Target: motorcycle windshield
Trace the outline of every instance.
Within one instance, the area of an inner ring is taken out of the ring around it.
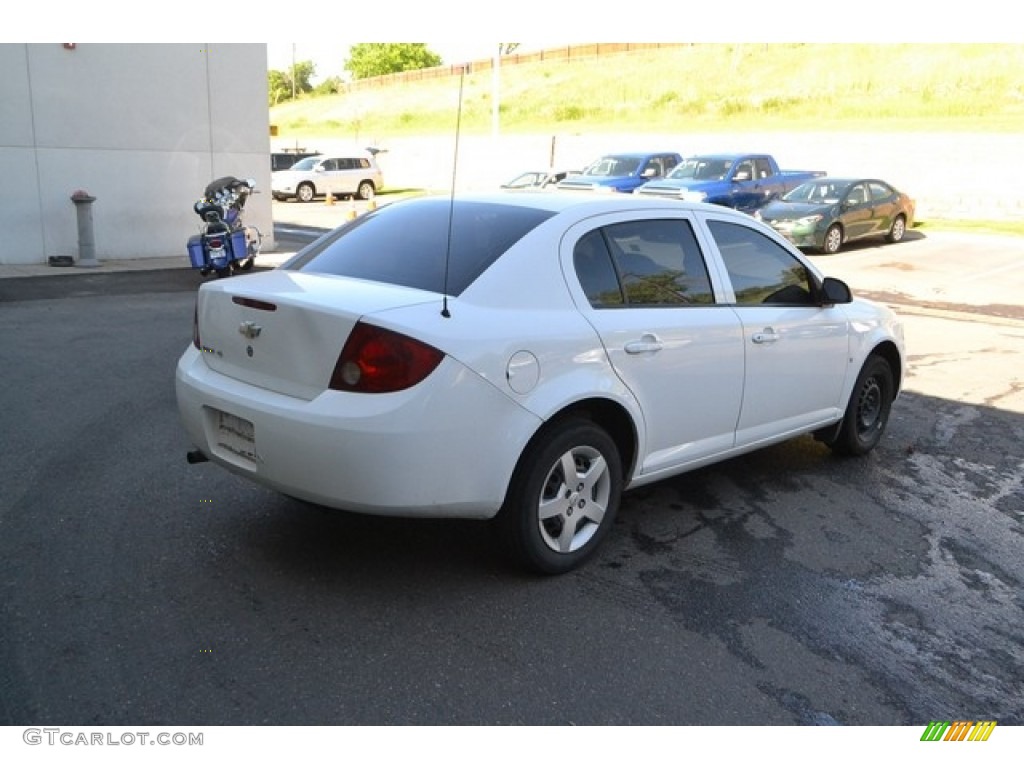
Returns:
[[[217,179],[211,182],[206,186],[204,195],[208,199],[213,199],[220,191],[229,191],[242,182],[237,177],[231,176],[225,176]]]

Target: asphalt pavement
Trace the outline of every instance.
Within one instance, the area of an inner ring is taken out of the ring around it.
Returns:
[[[932,720],[981,719],[1024,725],[1024,616],[1022,563],[1024,391],[1024,318],[1019,318],[1024,239],[914,232],[903,244],[860,244],[814,261],[861,293],[897,306],[906,323],[910,370],[884,440],[870,456],[843,462],[808,436],[628,493],[606,545],[586,568],[556,579],[533,579],[503,565],[478,521],[405,520],[326,512],[259,487],[210,464],[191,465],[173,394],[174,363],[190,342],[195,287],[204,281],[183,257],[93,268],[42,268],[49,277],[0,281],[0,365],[6,374],[0,404],[0,725],[262,725],[492,724],[677,725],[914,725],[921,729]],[[284,243],[347,211],[285,204],[291,218],[320,216],[281,225]]]
[[[1024,679],[1021,533],[1024,505],[1020,451],[1024,391],[1019,382],[1024,323],[975,314],[963,322],[927,309],[907,316],[912,371],[882,444],[864,460],[838,460],[809,436],[630,492],[604,547],[584,569],[555,579],[531,578],[503,564],[479,521],[407,520],[329,512],[288,499],[209,464],[190,465],[173,391],[174,363],[190,342],[194,292],[152,293],[173,273],[163,269],[124,295],[74,293],[0,303],[0,363],[5,375],[0,404],[0,725],[72,726],[161,725],[914,725],[918,734],[932,720],[983,719],[1024,725]],[[928,260],[921,244],[859,251],[861,261]],[[136,275],[124,273],[62,279],[117,284]],[[23,282],[58,287],[52,278]]]

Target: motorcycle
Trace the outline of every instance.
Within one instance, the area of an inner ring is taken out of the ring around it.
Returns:
[[[198,269],[203,277],[214,272],[219,278],[251,270],[262,245],[262,233],[255,226],[246,226],[242,220],[242,212],[249,195],[255,191],[255,181],[251,179],[242,180],[232,176],[227,176],[215,180],[206,186],[203,197],[192,206],[203,222],[199,234],[189,237],[187,249],[192,268]]]

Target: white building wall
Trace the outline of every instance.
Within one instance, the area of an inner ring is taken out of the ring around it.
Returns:
[[[265,233],[265,247],[272,247],[266,44],[77,44],[71,49],[60,43],[0,44],[0,165],[5,177],[0,187],[0,264],[45,263],[49,255],[78,255],[77,214],[70,195],[81,189],[96,197],[92,210],[96,257],[101,261],[179,255],[186,261],[186,239],[198,231],[199,219],[191,208],[211,179],[226,175],[255,179],[262,193],[249,198],[244,219]]]

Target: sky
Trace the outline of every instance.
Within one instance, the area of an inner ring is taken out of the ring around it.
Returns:
[[[630,0],[625,6],[605,0],[522,0],[498,4],[474,0],[391,0],[378,4],[346,4],[331,0],[305,0],[282,7],[250,3],[240,13],[219,13],[205,0],[177,0],[163,9],[157,22],[139,11],[138,0],[104,0],[102,13],[78,0],[53,0],[19,7],[17,14],[8,13],[0,30],[0,42],[49,42],[66,39],[87,42],[256,42],[273,40],[284,32],[308,41],[299,45],[318,55],[304,55],[328,71],[333,65],[319,62],[320,52],[340,48],[342,61],[352,43],[334,42],[333,37],[347,37],[363,42],[448,40],[427,45],[449,63],[475,59],[480,49],[489,55],[495,40],[545,39],[536,49],[583,41],[632,42],[1022,42],[1020,27],[1008,14],[1006,0],[972,0],[968,3],[944,4],[929,0],[858,0],[852,4],[793,5],[746,0],[712,3],[693,0],[671,3],[661,0]],[[291,43],[267,43],[284,50],[285,68],[291,63]]]

